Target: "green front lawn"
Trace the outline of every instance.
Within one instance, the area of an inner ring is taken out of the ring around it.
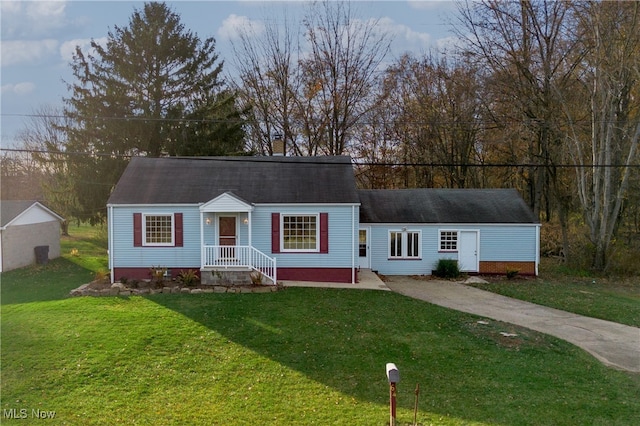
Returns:
[[[63,258],[49,263],[2,274],[1,373],[1,424],[29,424],[35,413],[55,412],[54,424],[164,424],[269,425],[307,424],[388,425],[388,386],[385,375],[385,363],[395,362],[402,375],[398,390],[398,425],[412,424],[416,384],[420,384],[418,423],[422,425],[634,425],[640,423],[640,376],[609,369],[583,351],[558,339],[499,322],[479,323],[480,318],[446,309],[389,292],[293,288],[266,294],[159,295],[127,298],[68,298],[69,290],[93,279],[96,272],[106,267],[106,244],[102,233],[85,226],[71,230],[73,236],[63,240]],[[581,309],[583,291],[598,291],[590,304],[601,310],[619,300],[595,285],[566,291],[561,278],[558,285],[530,286],[529,297],[539,297],[542,291],[552,299],[565,300],[568,311]],[[632,299],[623,309],[637,309]],[[29,420],[10,419],[25,414]],[[503,337],[501,331],[518,335]]]
[[[635,424],[640,417],[640,376],[609,369],[584,352],[564,342],[524,329],[491,321],[487,325],[479,324],[477,317],[448,310],[390,292],[292,288],[269,294],[156,295],[145,298],[52,298],[53,288],[41,300],[5,295],[5,288],[15,295],[15,278],[2,276],[2,424],[26,424],[6,417],[24,410],[56,411],[56,424],[217,424],[221,425],[304,424],[384,425],[388,420],[388,390],[384,364],[395,361],[401,373],[398,395],[398,424],[410,424],[413,419],[414,389],[420,383],[418,423],[451,425],[474,424],[518,425]],[[37,294],[41,291],[25,281],[20,284],[26,293]],[[70,285],[52,281],[51,285],[63,294]],[[501,337],[501,331],[518,334],[510,338]]]
[[[526,279],[518,278],[511,280],[500,278],[489,278],[491,282],[487,284],[471,284],[475,287],[494,292],[507,296],[583,315],[607,320],[633,326],[640,327],[640,277],[594,277],[576,276],[567,274],[549,259],[543,259],[541,267],[540,277],[533,279]]]

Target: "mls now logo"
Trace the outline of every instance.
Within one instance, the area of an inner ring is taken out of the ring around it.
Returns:
[[[3,418],[10,419],[24,419],[28,417],[28,410],[26,409],[3,409]]]
[[[2,416],[6,419],[24,419],[28,418],[47,419],[53,419],[56,415],[56,411],[46,411],[38,409],[32,409],[30,413],[28,409],[3,409]]]

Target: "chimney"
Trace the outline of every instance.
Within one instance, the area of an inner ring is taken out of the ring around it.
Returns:
[[[272,147],[272,155],[275,156],[284,156],[286,151],[285,148],[285,142],[281,134],[274,134],[273,136]]]

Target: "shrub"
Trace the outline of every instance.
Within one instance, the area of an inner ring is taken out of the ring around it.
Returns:
[[[110,275],[109,271],[106,271],[101,269],[96,272],[94,276],[94,280],[97,281],[102,282],[106,282],[109,278],[110,280]]]
[[[517,269],[506,268],[506,275],[507,279],[512,279],[516,277],[519,273],[519,270]]]
[[[165,267],[157,266],[152,266],[150,269],[149,273],[151,277],[152,282],[158,282],[158,283],[163,281],[167,272],[167,268]]]
[[[187,270],[181,270],[177,277],[179,282],[187,286],[191,286],[195,285],[198,281],[199,279],[198,275],[195,270],[191,269]]]
[[[458,261],[453,259],[440,259],[437,264],[436,269],[434,273],[437,277],[450,279],[453,278],[457,278],[461,275],[458,263]]]

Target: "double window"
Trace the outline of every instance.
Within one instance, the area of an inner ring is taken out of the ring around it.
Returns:
[[[319,234],[318,215],[282,215],[282,251],[318,251]]]
[[[421,255],[421,231],[415,230],[406,230],[394,230],[389,232],[389,259],[419,259]]]

